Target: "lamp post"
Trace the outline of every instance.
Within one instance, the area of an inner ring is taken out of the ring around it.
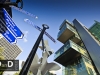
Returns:
[[[42,24],[43,28],[36,42],[35,43],[35,44],[32,49],[26,61],[25,62],[23,68],[22,66],[22,70],[21,70],[19,75],[27,75],[29,69],[33,60],[36,53],[36,52],[41,40],[42,40],[43,36],[44,33],[46,29],[49,29],[49,26],[44,24],[43,25]]]

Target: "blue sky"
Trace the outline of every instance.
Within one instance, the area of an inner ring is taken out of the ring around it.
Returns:
[[[17,45],[21,47],[23,51],[17,58],[17,59],[22,60],[26,60],[26,59],[28,56],[39,35],[40,33],[41,32],[37,30],[30,25],[24,22],[24,19],[27,18],[31,20],[35,24],[42,28],[42,24],[47,24],[50,28],[47,30],[46,31],[55,39],[57,39],[57,35],[59,30],[59,26],[60,26],[64,19],[66,19],[70,22],[72,22],[75,18],[79,20],[81,22],[87,27],[89,28],[92,24],[93,26],[94,20],[100,21],[100,0],[23,0],[24,3],[23,10],[25,10],[33,14],[34,15],[38,16],[38,19],[35,19],[20,12],[14,9],[12,9],[12,13],[13,17],[12,17],[14,21],[21,30],[25,33],[27,33],[27,37],[25,34],[25,38],[27,39],[27,42],[22,41],[25,39],[22,39],[18,40],[18,41]],[[44,35],[44,39],[48,40],[49,41],[49,45],[54,51],[54,52],[58,50],[63,44],[56,40],[57,42],[56,44],[51,41],[48,37]],[[49,57],[48,62],[50,62],[54,60],[54,53],[53,55]],[[37,52],[40,58],[41,55],[41,51],[39,48]]]

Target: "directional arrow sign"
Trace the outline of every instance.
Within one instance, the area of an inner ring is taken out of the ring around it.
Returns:
[[[3,18],[4,17],[0,17],[0,32],[8,42],[12,44],[17,43],[17,40],[16,39],[12,34],[7,28],[5,25]]]
[[[45,35],[55,43],[56,43],[55,39],[50,36],[47,32],[44,32]],[[39,27],[35,25],[34,26],[37,30],[41,31],[43,30]]]
[[[5,9],[3,7],[4,16],[6,23],[7,28],[11,31],[14,36],[19,39],[23,38],[23,33],[21,31],[16,25],[13,21],[12,19]]]
[[[8,29],[5,33],[2,33],[2,34],[7,41],[12,44],[18,43],[17,42],[17,40],[16,39]]]
[[[42,31],[42,29],[38,26],[33,24],[33,22],[28,19],[24,19],[24,21],[30,24],[35,28],[40,31]],[[52,37],[46,32],[44,32],[45,35],[55,43],[56,43],[55,39]]]

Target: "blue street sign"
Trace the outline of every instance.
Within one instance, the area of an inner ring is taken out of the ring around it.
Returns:
[[[9,30],[8,30],[4,33],[2,33],[2,34],[7,41],[12,44],[16,44],[17,42],[16,38],[15,38]]]
[[[21,31],[16,25],[13,21],[12,19],[5,9],[3,7],[4,16],[5,22],[6,20],[6,25],[7,27],[16,38],[21,39],[22,39],[24,35],[23,34]]]
[[[17,40],[16,39],[12,34],[6,27],[5,25],[6,25],[4,22],[3,17],[0,17],[0,32],[8,42],[12,44],[17,43]]]

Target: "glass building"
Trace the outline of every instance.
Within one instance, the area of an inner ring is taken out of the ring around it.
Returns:
[[[73,24],[70,23],[66,20],[65,19],[61,25],[60,24],[59,31],[57,36],[57,40],[64,44],[60,49],[55,52],[54,61],[55,61],[62,65],[63,66],[62,71],[62,75],[99,75],[100,73],[100,63],[99,63],[100,59],[96,57],[100,57],[96,55],[98,55],[100,54],[100,49],[99,51],[100,47],[88,30],[87,28],[78,21],[75,19],[73,22]],[[97,54],[95,52],[93,52],[97,50],[99,53],[99,54],[95,55]],[[94,48],[99,48],[95,50]],[[98,59],[99,61],[97,61]],[[96,43],[93,43],[94,42]]]
[[[93,35],[94,35],[96,39],[100,42],[100,22],[96,21],[95,22],[89,29],[89,30],[92,34]]]

